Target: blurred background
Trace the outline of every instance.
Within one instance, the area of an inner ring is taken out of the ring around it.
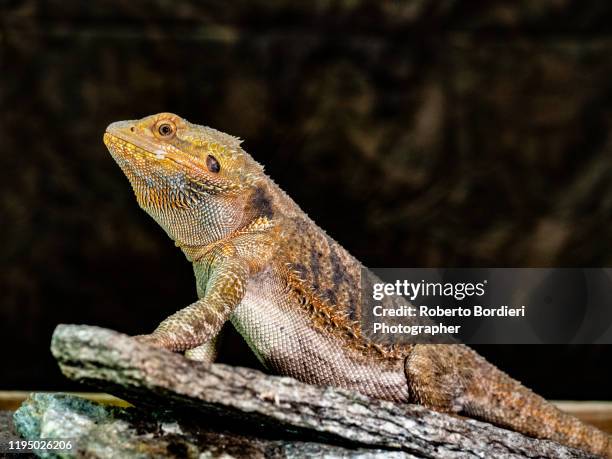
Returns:
[[[48,350],[51,333],[58,322],[95,324],[132,334],[150,332],[164,317],[196,299],[192,268],[161,229],[138,207],[128,183],[103,146],[101,136],[108,123],[168,111],[246,139],[243,145],[314,220],[365,264],[374,267],[612,267],[612,2],[571,0],[503,1],[412,0],[408,1],[314,0],[310,2],[269,1],[151,1],[3,0],[0,21],[0,240],[0,344],[2,363],[0,390],[77,389],[61,376]],[[548,398],[612,400],[612,346],[554,346],[482,346],[477,349],[501,368]],[[222,360],[233,364],[258,365],[236,335],[225,343]]]

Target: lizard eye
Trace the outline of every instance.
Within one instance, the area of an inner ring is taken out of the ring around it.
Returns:
[[[218,161],[214,156],[210,155],[208,155],[206,159],[206,164],[209,171],[214,173],[218,173],[220,170],[220,165]]]
[[[162,137],[167,138],[173,136],[176,130],[176,128],[174,124],[170,122],[166,121],[162,121],[164,122],[160,122],[157,126],[157,133]]]

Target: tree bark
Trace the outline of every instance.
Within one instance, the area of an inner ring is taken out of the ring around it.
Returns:
[[[256,370],[219,364],[205,365],[185,359],[182,355],[146,346],[118,332],[91,326],[59,325],[54,333],[51,349],[63,373],[71,379],[96,386],[129,401],[138,407],[147,407],[157,412],[171,410],[172,416],[196,418],[202,423],[213,422],[238,434],[290,442],[319,443],[353,450],[357,455],[365,449],[406,454],[401,456],[458,458],[469,457],[529,457],[572,458],[591,457],[585,453],[548,441],[535,439],[482,422],[445,415],[417,405],[399,404],[372,399],[356,393],[335,388],[311,386],[287,377],[270,376]]]

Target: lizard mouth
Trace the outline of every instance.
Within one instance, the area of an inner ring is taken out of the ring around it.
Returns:
[[[165,159],[169,152],[168,149],[162,148],[147,139],[140,138],[128,134],[124,132],[118,132],[107,129],[103,138],[105,144],[111,151],[115,149],[119,148],[133,154],[137,154],[149,156],[159,160]]]
[[[141,175],[146,163],[150,167],[161,167],[165,175],[172,173],[186,174],[193,187],[210,192],[226,192],[240,188],[236,184],[217,178],[211,178],[202,174],[202,168],[195,158],[191,158],[172,145],[161,146],[145,138],[129,134],[123,129],[117,132],[112,123],[107,129],[103,137],[104,142],[113,157],[126,174]]]

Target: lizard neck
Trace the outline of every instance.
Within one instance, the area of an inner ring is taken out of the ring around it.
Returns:
[[[236,198],[234,204],[228,209],[240,209],[241,221],[233,230],[219,238],[196,240],[184,238],[175,238],[175,245],[180,248],[191,263],[196,263],[204,257],[211,249],[220,244],[226,243],[238,237],[253,234],[272,233],[274,225],[284,219],[304,215],[298,207],[268,176],[263,176],[261,180],[247,193],[241,196],[242,201]],[[215,232],[203,228],[197,234],[212,234]],[[233,215],[232,220],[238,217]],[[277,233],[276,238],[281,237]],[[202,223],[206,222],[202,219]]]
[[[253,235],[262,235],[268,233],[272,233],[275,226],[275,222],[267,217],[259,217],[254,219],[247,224],[237,229],[222,239],[206,244],[188,244],[175,241],[175,245],[180,248],[191,263],[195,263],[199,261],[215,247],[246,236]],[[253,244],[257,240],[253,238]]]
[[[215,243],[204,245],[195,245],[183,244],[177,241],[175,245],[180,248],[186,257],[189,262],[194,263],[200,260],[206,253],[210,251],[211,246],[215,245]]]

